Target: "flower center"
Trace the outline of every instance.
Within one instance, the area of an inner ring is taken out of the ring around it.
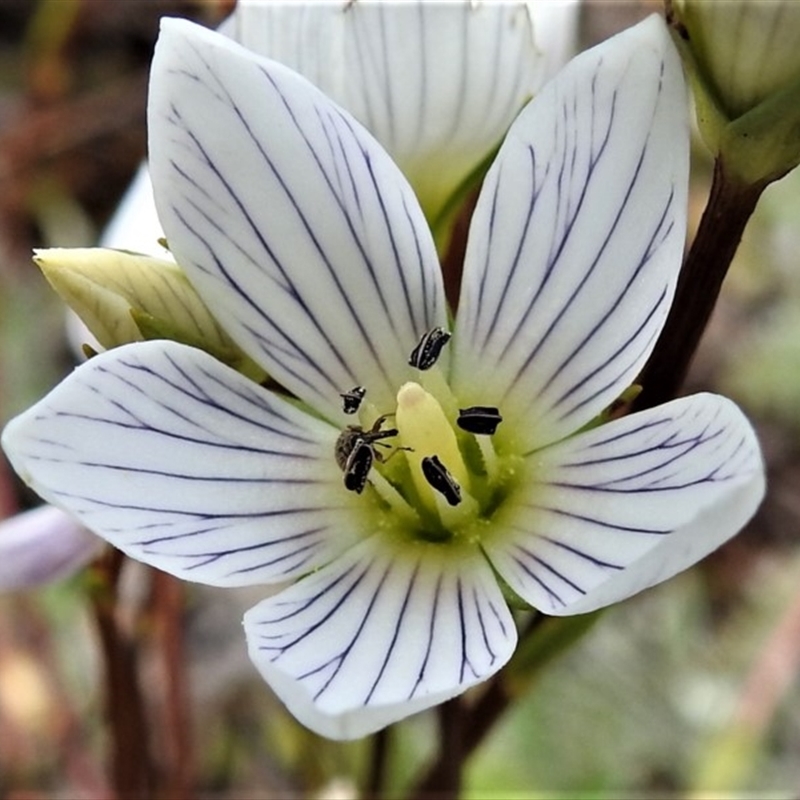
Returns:
[[[481,540],[490,521],[518,481],[520,458],[512,453],[497,454],[491,439],[502,419],[499,409],[487,406],[459,407],[441,371],[434,367],[451,334],[440,327],[426,332],[409,356],[409,364],[419,370],[420,380],[405,383],[398,389],[396,410],[387,412],[364,401],[368,390],[360,385],[341,393],[343,411],[350,415],[358,414],[361,425],[347,425],[336,442],[335,458],[343,473],[344,489],[365,495],[363,510],[371,516],[367,523],[368,530],[381,529],[427,541],[442,542],[456,538],[474,543]]]
[[[492,437],[502,418],[497,408],[482,406],[460,409],[440,371],[426,369],[418,381],[405,382],[398,391],[395,411],[382,414],[368,403],[361,404],[365,394],[363,387],[356,387],[342,394],[344,411],[351,414],[358,412],[361,425],[350,425],[340,434],[336,447],[336,460],[343,473],[344,488],[363,496],[364,510],[370,515],[369,530],[380,528],[427,541],[442,542],[456,538],[477,543],[487,529],[487,524],[516,483],[518,457],[495,452]]]

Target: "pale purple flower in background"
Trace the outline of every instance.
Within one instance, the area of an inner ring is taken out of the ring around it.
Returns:
[[[71,516],[57,507],[43,506],[36,509],[20,513],[0,523],[0,591],[10,591],[30,588],[65,578],[82,568],[98,555],[105,543]]]
[[[705,393],[600,425],[603,411],[635,380],[653,348],[673,298],[685,238],[689,140],[687,101],[680,63],[663,22],[655,16],[572,61],[516,118],[485,180],[470,228],[458,313],[451,328],[434,241],[411,187],[381,146],[356,120],[298,74],[188,22],[165,20],[154,61],[149,112],[151,167],[159,216],[176,259],[225,330],[295,398],[264,389],[201,351],[174,342],[154,341],[120,347],[92,359],[4,430],[3,443],[16,470],[44,498],[62,506],[127,554],[181,577],[220,586],[289,584],[245,614],[250,657],[297,719],[324,736],[353,739],[455,696],[497,672],[517,646],[515,624],[496,575],[526,603],[550,615],[580,614],[618,602],[687,568],[737,532],[753,514],[764,493],[763,464],[754,431],[733,402]],[[373,453],[359,449],[363,492],[347,490],[336,452],[352,424],[381,428],[392,428]],[[436,327],[453,332],[435,365],[423,371],[408,363],[413,347]],[[456,420],[472,406],[496,407],[503,419],[494,435],[466,432]],[[360,385],[367,391],[357,417],[344,414],[341,395]],[[448,469],[430,478],[434,456]]]

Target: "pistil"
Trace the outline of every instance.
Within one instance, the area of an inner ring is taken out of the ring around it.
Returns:
[[[394,422],[399,432],[399,438],[403,446],[409,448],[406,453],[414,485],[422,502],[430,512],[439,514],[439,506],[432,487],[423,470],[422,460],[436,458],[446,469],[460,488],[463,499],[469,503],[470,477],[459,448],[454,430],[437,399],[416,382],[408,382],[401,387],[397,396],[397,409]]]

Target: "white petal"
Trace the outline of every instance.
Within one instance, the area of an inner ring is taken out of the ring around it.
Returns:
[[[340,739],[354,739],[457,695],[496,672],[508,660],[516,644],[516,629],[488,563],[478,551],[458,551],[451,547],[388,541],[377,535],[354,548],[332,564],[250,610],[245,617],[250,655],[266,680],[291,711],[305,725],[324,736]]]
[[[543,56],[532,87],[534,93],[548,80],[560,70],[577,51],[581,4],[579,0],[539,0],[526,3],[530,14],[537,48]]]
[[[46,505],[29,511],[23,512],[0,522],[0,590],[5,591],[27,588],[66,578],[83,567],[97,555],[103,545],[101,540],[60,509]]]
[[[412,374],[406,359],[422,333],[446,320],[441,277],[431,236],[417,202],[402,174],[368,133],[304,79],[276,63],[256,57],[224,37],[184,21],[164,19],[151,74],[149,117],[151,171],[160,218],[175,256],[224,328],[274,377],[315,408],[332,417],[341,417],[339,393],[359,384],[366,386],[378,409],[392,406],[397,387]]]
[[[342,88],[345,84],[344,65],[345,61],[344,48],[345,27],[350,23],[352,12],[358,10],[358,4],[351,4],[344,0],[317,0],[313,2],[262,2],[258,0],[239,1],[231,15],[219,30],[241,44],[253,53],[279,62],[304,76],[334,101],[346,108]],[[360,75],[350,75],[352,81],[362,80]]]
[[[549,447],[529,457],[530,480],[517,505],[504,521],[507,529],[485,547],[496,569],[523,598],[546,613],[560,615],[584,613],[624,599],[691,566],[739,531],[754,513],[764,495],[765,481],[760,449],[751,426],[736,405],[721,396],[705,394],[682,399],[618,420]]]
[[[2,443],[17,472],[45,499],[70,511],[85,525],[133,557],[187,579],[219,585],[242,585],[286,579],[319,566],[349,546],[357,535],[350,494],[343,489],[333,453],[337,431],[254,384],[201,351],[171,342],[154,341],[120,347],[89,360],[35,406],[6,426]]]
[[[579,429],[632,382],[652,349],[671,302],[683,250],[686,214],[689,133],[685,92],[680,62],[661,19],[653,17],[575,59],[537,96],[514,123],[485,182],[471,227],[454,344],[456,390],[463,404],[496,404],[507,420],[526,420],[512,431],[525,445],[549,443]]]
[[[235,13],[235,35],[246,47],[288,65],[305,76],[365,125],[404,171],[432,219],[452,192],[499,142],[520,108],[574,47],[577,17],[574,3],[338,3],[286,4],[240,3]]]
[[[543,56],[536,47],[527,7],[521,3],[441,3],[383,4],[354,5],[345,51],[349,66],[345,74],[359,75],[361,80],[350,82],[345,104],[374,133],[405,172],[431,218],[435,217],[448,197],[500,141],[519,110],[537,88],[535,81]]]

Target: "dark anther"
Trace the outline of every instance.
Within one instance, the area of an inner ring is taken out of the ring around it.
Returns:
[[[417,345],[411,353],[408,362],[411,366],[423,371],[432,367],[437,361],[444,346],[451,338],[451,334],[441,327],[435,327],[424,334]]]
[[[367,390],[362,386],[356,386],[347,392],[339,393],[343,401],[343,412],[349,415],[354,414],[359,408]]]
[[[344,474],[344,484],[346,489],[360,494],[364,488],[375,457],[375,453],[372,444],[359,438],[355,443],[345,463]]]
[[[359,426],[348,426],[339,436],[336,442],[334,454],[337,464],[344,473],[344,482],[345,488],[360,494],[364,489],[370,471],[375,459],[384,460],[375,449],[376,444],[382,444],[379,440],[392,437],[398,434],[398,429],[392,429],[380,430],[388,415],[384,415],[377,419],[370,430],[366,431]]]
[[[502,420],[502,416],[496,407],[476,406],[459,410],[459,415],[456,422],[460,428],[470,433],[482,435],[493,435]]]
[[[422,471],[424,476],[431,487],[440,493],[451,506],[457,506],[461,501],[461,488],[457,482],[442,463],[436,455],[424,457],[421,462]]]

